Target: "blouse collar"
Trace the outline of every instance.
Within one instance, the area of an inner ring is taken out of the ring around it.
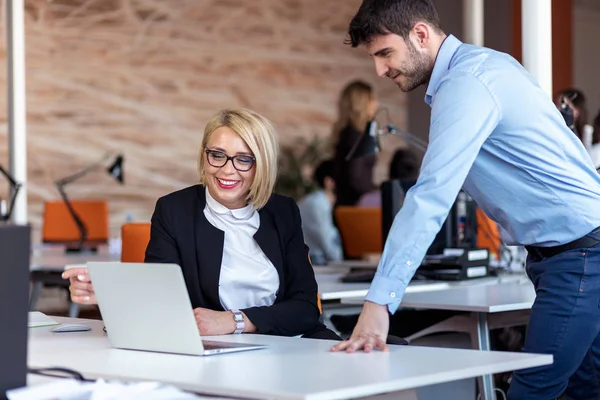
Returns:
[[[250,203],[244,207],[236,209],[230,209],[226,207],[213,198],[209,192],[208,187],[204,190],[206,190],[206,203],[209,208],[215,213],[219,215],[229,215],[233,216],[236,220],[246,220],[250,218],[254,213],[256,211],[252,203]]]

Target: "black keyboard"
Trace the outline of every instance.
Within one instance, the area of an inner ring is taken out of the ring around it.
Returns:
[[[342,277],[341,277],[340,281],[346,283],[370,283],[373,279],[376,272],[375,268],[364,269],[362,268],[352,268],[351,270]]]

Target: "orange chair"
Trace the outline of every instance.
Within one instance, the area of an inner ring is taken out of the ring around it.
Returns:
[[[78,242],[80,235],[76,224],[63,201],[46,201],[44,205],[42,239],[43,243],[69,243]],[[85,225],[87,229],[87,241],[94,244],[107,243],[109,236],[108,203],[104,200],[73,200],[71,203],[74,209]]]
[[[487,248],[493,254],[499,255],[501,240],[500,234],[496,223],[489,218],[479,207],[476,211],[477,225],[477,248]]]
[[[122,242],[121,261],[124,262],[144,262],[146,249],[150,239],[150,223],[125,223],[121,229]]]
[[[334,215],[340,234],[346,257],[352,258],[361,258],[369,253],[381,253],[383,248],[382,241],[382,237],[381,208],[375,208],[365,207],[339,206],[334,209]]]

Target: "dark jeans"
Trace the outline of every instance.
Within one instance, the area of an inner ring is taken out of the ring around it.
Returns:
[[[594,247],[570,250],[549,258],[545,258],[530,254],[527,260],[526,271],[536,290],[536,298],[532,310],[523,352],[552,354],[555,362],[550,365],[515,371],[508,394],[508,400],[551,400],[559,398],[565,391],[569,400],[600,399],[600,245]],[[600,240],[600,234],[592,233],[594,237]]]

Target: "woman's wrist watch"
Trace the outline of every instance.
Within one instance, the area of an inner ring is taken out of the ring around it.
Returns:
[[[232,310],[231,309],[235,323],[235,329],[233,333],[235,334],[239,334],[243,333],[245,326],[244,318],[242,312],[236,309]]]

